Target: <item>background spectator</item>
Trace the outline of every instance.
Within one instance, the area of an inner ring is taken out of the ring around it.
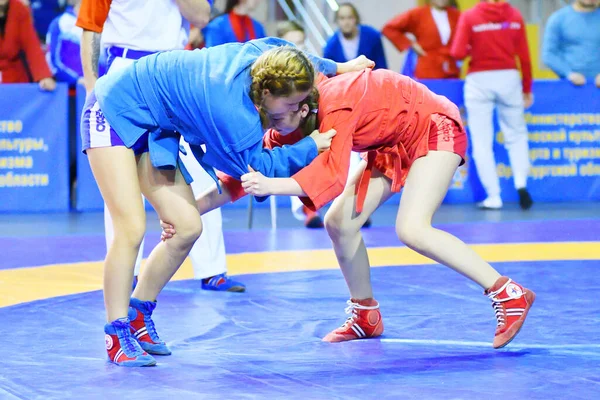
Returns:
[[[562,78],[566,78],[576,86],[584,85],[588,80],[595,81],[595,85],[600,88],[600,9],[598,0],[576,0],[573,5],[567,6],[555,12],[547,22],[543,45],[543,62]]]
[[[24,3],[29,7],[30,7],[34,22],[34,25],[40,40],[45,40],[51,22],[63,12],[67,5],[68,0],[19,0]]]
[[[380,68],[387,68],[387,63],[380,34],[377,30],[370,26],[361,24],[360,16],[356,8],[351,3],[342,3],[336,13],[336,22],[340,29],[330,37],[325,46],[324,51],[324,57],[337,62],[345,62],[353,59],[361,55],[363,55],[375,62],[375,69]]]
[[[282,21],[277,24],[276,35],[278,37],[288,41],[292,43],[302,50],[306,52],[306,34],[304,28],[297,21],[293,21]]]
[[[223,14],[213,19],[202,31],[204,38],[205,46],[210,47],[226,43],[241,42],[266,37],[265,29],[261,23],[248,15],[256,8],[261,0],[227,0],[226,6]]]
[[[185,48],[188,50],[201,49],[205,47],[205,42],[203,34],[201,29],[196,26],[192,25],[191,24],[189,34],[189,39],[188,43]],[[216,7],[211,7],[211,14],[210,21],[222,14],[218,11]]]
[[[19,0],[0,0],[0,83],[18,83],[39,82],[40,89],[51,91],[55,89],[56,85],[46,61],[36,32],[33,23],[29,8]]]
[[[81,37],[83,30],[76,26],[77,15],[79,11],[81,0],[68,0],[68,6],[64,13],[54,19],[50,24],[46,38],[47,52],[47,59],[56,80],[60,82],[66,82],[70,84],[75,84],[83,79],[83,70],[80,55],[80,47]]]
[[[499,209],[503,206],[493,149],[494,138],[493,111],[497,109],[500,124],[513,173],[515,187],[518,191],[521,208],[526,209],[531,207],[532,201],[526,186],[530,165],[529,160],[528,133],[523,111],[533,103],[531,65],[524,20],[518,10],[502,0],[485,0],[461,15],[450,54],[457,59],[464,59],[467,55],[471,56],[468,74],[465,81],[464,96],[467,111],[473,156],[480,180],[488,196],[479,206],[485,209]],[[520,61],[522,80],[517,68],[516,56]]]
[[[420,79],[431,79],[458,78],[460,73],[457,63],[450,55],[450,43],[453,37],[460,14],[456,8],[451,7],[451,0],[431,0],[429,5],[415,8],[397,16],[385,25],[382,32],[394,45],[401,52],[412,48],[418,56],[414,77]],[[408,32],[416,38],[413,42],[406,36]]]

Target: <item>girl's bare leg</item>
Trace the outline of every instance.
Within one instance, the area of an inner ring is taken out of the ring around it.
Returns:
[[[325,216],[325,227],[332,241],[334,250],[339,264],[348,286],[352,299],[365,299],[373,297],[370,275],[370,265],[367,252],[360,229],[366,221],[377,208],[391,196],[391,181],[374,168],[363,208],[363,213],[356,214],[356,202],[355,189],[366,166],[364,160],[354,175],[349,181],[343,193],[335,200]]]
[[[415,251],[453,269],[477,283],[485,289],[491,288],[501,275],[468,246],[459,239],[448,233],[432,227],[432,218],[442,202],[448,190],[455,172],[461,160],[460,156],[450,152],[442,151],[430,151],[427,156],[417,159],[411,167],[404,187],[396,222],[396,228],[398,236],[402,242]]]
[[[202,230],[202,223],[191,188],[185,181],[179,170],[158,170],[152,166],[148,153],[141,155],[138,165],[139,183],[143,194],[156,210],[161,220],[168,221],[177,228],[177,234],[167,241],[161,241],[154,249],[150,255],[141,273],[132,297],[144,301],[155,301],[160,292],[182,264]]]
[[[139,248],[145,234],[145,212],[142,200],[137,171],[136,158],[133,151],[122,146],[87,149],[87,154],[93,173],[102,195],[112,217],[114,226],[114,238],[108,249],[104,265],[104,296],[108,322],[127,317],[135,263]]]

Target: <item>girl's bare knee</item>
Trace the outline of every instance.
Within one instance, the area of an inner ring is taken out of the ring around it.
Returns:
[[[193,245],[200,236],[202,232],[202,222],[199,213],[194,214],[185,216],[179,218],[174,222],[169,221],[175,228],[176,232],[176,236],[180,243],[185,246],[189,246]]]
[[[396,232],[399,239],[402,242],[408,247],[416,251],[424,250],[427,243],[427,230],[431,227],[416,221],[412,221],[408,220],[397,223],[396,228]]]
[[[329,235],[332,239],[341,237],[343,233],[343,212],[337,212],[333,209],[330,209],[326,214],[324,218],[324,224],[325,228]]]
[[[139,247],[144,238],[146,229],[145,218],[124,218],[122,219],[113,217],[114,240],[131,247]]]
[[[324,221],[325,228],[332,240],[339,241],[354,237],[354,236],[360,232],[361,225],[356,221],[351,219],[349,220],[341,213],[332,213],[328,212],[325,216]]]

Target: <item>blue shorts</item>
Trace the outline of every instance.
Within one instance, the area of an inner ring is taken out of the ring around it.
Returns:
[[[106,120],[97,100],[93,90],[87,98],[82,113],[80,130],[81,134],[82,151],[85,153],[87,149],[94,148],[120,146],[125,146],[124,142]],[[131,148],[136,155],[149,151],[148,144],[149,133],[147,132],[141,136]]]

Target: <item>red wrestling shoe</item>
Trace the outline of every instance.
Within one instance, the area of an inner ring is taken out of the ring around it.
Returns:
[[[492,287],[488,289],[485,293],[492,301],[492,303],[498,323],[493,343],[493,347],[497,349],[505,346],[511,342],[520,330],[528,313],[536,297],[534,292],[525,288],[506,277],[500,277]]]
[[[348,306],[345,311],[351,315],[342,326],[326,335],[323,341],[328,342],[339,342],[360,339],[370,338],[379,336],[383,333],[384,328],[378,302],[373,299],[360,300],[352,299],[347,301]]]

